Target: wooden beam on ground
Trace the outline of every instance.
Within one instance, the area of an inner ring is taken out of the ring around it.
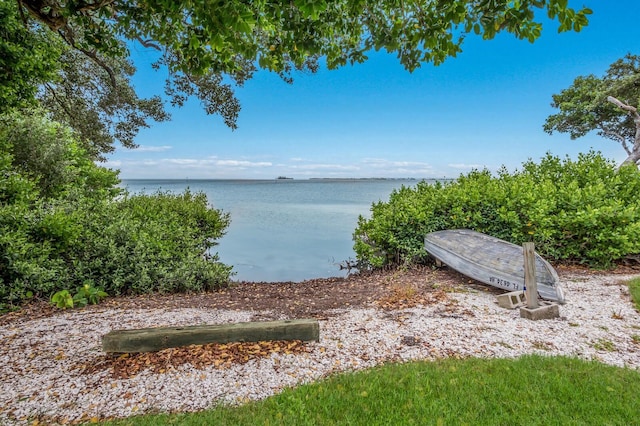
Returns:
[[[217,325],[202,325],[179,327],[164,327],[111,331],[102,337],[102,348],[105,353],[129,353],[158,351],[163,349],[198,344],[241,342],[252,342],[276,340],[288,340],[319,341],[319,322],[314,319],[298,319],[263,322],[251,322]]]

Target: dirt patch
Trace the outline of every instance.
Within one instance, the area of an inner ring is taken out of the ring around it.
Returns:
[[[354,275],[344,278],[325,278],[308,280],[299,283],[289,282],[268,283],[264,282],[238,282],[220,291],[194,294],[161,294],[115,297],[108,298],[98,305],[81,308],[87,311],[113,309],[189,308],[220,309],[256,312],[254,320],[268,320],[283,316],[287,318],[327,318],[333,309],[372,307],[387,309],[401,309],[442,299],[446,293],[472,289],[500,294],[502,290],[481,284],[447,268],[435,269],[425,266],[411,268],[388,270]],[[62,312],[46,301],[36,301],[15,312],[0,316],[0,325],[50,316]],[[615,270],[597,271],[575,266],[557,266],[559,276],[584,276],[638,273],[638,269],[622,267]]]
[[[112,297],[106,299],[98,305],[83,307],[84,311],[112,309],[188,308],[221,309],[244,311],[256,311],[256,320],[266,320],[281,316],[289,318],[326,318],[333,309],[369,307],[377,306],[391,308],[408,307],[431,299],[435,292],[459,290],[463,285],[470,284],[487,291],[493,291],[490,287],[483,286],[454,271],[446,269],[433,269],[429,267],[416,267],[408,269],[399,269],[352,275],[345,278],[326,278],[307,280],[299,283],[291,282],[268,283],[264,282],[234,282],[227,288],[214,292],[191,294],[158,294],[134,296]],[[54,315],[61,312],[46,301],[36,301],[25,306],[18,311],[0,317],[0,325],[22,320],[30,320]]]

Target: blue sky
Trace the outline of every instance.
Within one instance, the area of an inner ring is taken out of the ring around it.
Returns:
[[[579,33],[557,33],[557,23],[545,21],[542,37],[533,44],[504,33],[489,42],[469,35],[460,55],[437,67],[427,64],[413,73],[406,72],[393,54],[373,52],[366,63],[330,71],[323,69],[316,74],[297,74],[292,85],[286,84],[275,74],[262,70],[236,92],[242,106],[236,131],[228,129],[219,116],[207,116],[196,99],[179,109],[170,109],[172,120],[141,131],[136,140],[140,148],[133,150],[118,148],[105,165],[121,170],[121,178],[230,179],[272,179],[280,175],[301,179],[319,177],[348,177],[431,178],[456,177],[474,168],[487,168],[493,171],[503,165],[513,171],[529,158],[537,160],[547,152],[572,158],[592,148],[620,163],[626,156],[620,145],[593,134],[573,141],[565,134],[548,135],[541,129],[546,117],[556,111],[550,105],[552,95],[569,86],[575,77],[589,74],[602,75],[610,63],[630,52],[638,54],[640,2],[636,0],[570,0],[569,4],[577,9],[584,5],[594,10],[589,26]],[[135,87],[144,95],[162,94],[164,73],[150,70],[147,64],[154,53],[138,49],[134,54],[139,71],[134,80]]]

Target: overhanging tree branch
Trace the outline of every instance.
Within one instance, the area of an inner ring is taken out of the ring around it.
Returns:
[[[235,0],[208,2],[184,0],[161,1],[145,0],[16,0],[24,12],[56,32],[71,46],[86,55],[108,72],[113,83],[113,70],[108,70],[106,58],[127,57],[126,43],[133,40],[180,60],[167,62],[170,72],[194,76],[209,76],[213,74],[234,79],[245,70],[247,62],[277,73],[289,81],[289,70],[304,68],[310,59],[324,57],[329,68],[365,61],[367,49],[394,51],[409,72],[426,63],[439,64],[459,53],[466,34],[474,33],[490,40],[502,31],[509,32],[519,39],[534,41],[541,35],[541,23],[536,20],[536,11],[547,11],[550,17],[560,23],[558,31],[578,31],[587,24],[591,10],[585,7],[578,10],[569,7],[567,1],[544,0],[519,2],[454,0],[442,1],[353,0],[257,1]],[[223,96],[215,98],[228,103],[228,99]],[[216,113],[225,108],[214,107]]]
[[[112,68],[109,66],[102,60],[97,56],[96,52],[86,50],[78,47],[77,49],[88,57],[92,60],[99,66],[107,72],[109,76],[111,84],[115,90],[117,86],[117,82],[115,74]]]
[[[551,106],[560,110],[547,118],[543,127],[545,131],[551,134],[555,131],[562,133],[569,133],[572,139],[580,138],[593,131],[620,144],[628,156],[622,164],[637,164],[640,160],[640,117],[638,100],[640,99],[640,55],[627,54],[610,65],[605,74],[600,77],[595,75],[577,76],[569,87],[552,96],[553,100]]]
[[[633,149],[629,154],[628,158],[622,164],[637,164],[640,160],[640,114],[638,114],[637,108],[633,106],[627,104],[612,96],[608,96],[607,99],[608,102],[612,103],[620,108],[625,111],[632,117],[636,127],[635,132],[634,145]]]
[[[630,105],[624,103],[612,96],[607,96],[607,101],[611,103],[628,112],[634,119],[634,121],[636,120],[640,120],[640,116],[637,111],[637,108],[634,107]]]
[[[628,145],[624,136],[617,132],[603,129],[601,129],[602,134],[604,134],[611,137],[615,139],[620,143],[627,154],[629,155],[631,154],[631,150],[629,149]]]
[[[152,48],[159,51],[162,51],[160,45],[156,43],[152,40],[147,39],[143,39],[140,37],[136,37],[137,40],[143,47]]]
[[[60,107],[68,117],[72,118],[74,116],[73,115],[69,109],[68,109],[66,104],[58,95],[55,88],[49,83],[45,83],[44,86],[48,91],[50,94],[52,98]]]

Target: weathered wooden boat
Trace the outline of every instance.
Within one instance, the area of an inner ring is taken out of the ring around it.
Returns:
[[[457,271],[480,282],[509,291],[524,290],[524,256],[522,247],[491,236],[467,229],[456,229],[439,231],[430,233],[425,236],[425,249],[437,260]],[[561,303],[565,302],[564,295],[559,282],[559,278],[554,268],[545,260],[536,253],[535,258],[536,278],[538,293],[541,298]]]

